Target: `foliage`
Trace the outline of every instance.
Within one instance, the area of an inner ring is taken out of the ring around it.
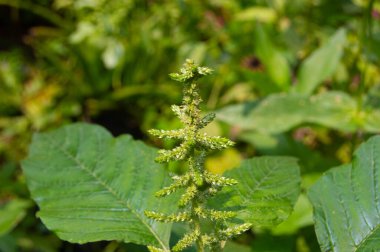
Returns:
[[[223,136],[233,140],[237,144],[223,151],[209,153],[205,160],[207,171],[239,180],[243,177],[260,180],[273,167],[278,167],[275,178],[257,190],[254,184],[241,182],[220,192],[220,202],[224,195],[240,193],[248,196],[232,198],[224,203],[213,203],[218,197],[211,198],[208,207],[225,211],[235,211],[241,220],[254,224],[251,230],[226,243],[225,251],[321,251],[314,229],[312,206],[306,193],[313,184],[330,168],[352,163],[353,168],[358,154],[352,154],[363,142],[380,132],[380,48],[379,2],[374,0],[300,1],[268,0],[239,1],[217,0],[207,1],[95,0],[0,0],[0,132],[0,222],[5,221],[0,238],[0,251],[95,251],[148,251],[141,245],[114,241],[75,245],[62,241],[35,216],[39,208],[31,200],[26,184],[26,176],[19,165],[25,157],[34,132],[47,132],[39,135],[49,134],[71,122],[83,122],[100,124],[116,137],[126,133],[150,145],[169,150],[175,148],[179,142],[175,139],[163,140],[148,134],[149,129],[171,130],[181,128],[181,122],[170,110],[170,104],[179,104],[182,86],[171,83],[166,73],[174,71],[188,57],[200,64],[212,67],[216,73],[210,82],[205,78],[199,79],[199,94],[205,102],[200,104],[202,117],[215,111],[216,119],[199,131],[213,137]],[[269,207],[276,216],[266,215],[258,218],[275,223],[286,220],[274,228],[244,215],[244,209],[229,209],[228,204],[247,205],[249,209],[260,209],[259,205],[246,200],[261,198],[261,191],[268,188],[262,208]],[[278,156],[297,157],[302,176],[290,183],[287,204],[273,210],[277,200],[275,183],[297,176],[296,162],[289,158],[283,159]],[[171,162],[166,165],[151,164],[155,167],[165,167],[170,175],[183,175],[187,168],[185,162]],[[171,229],[169,242],[171,247],[190,230],[176,222]],[[162,211],[168,214],[175,213],[174,203],[168,212]],[[254,167],[258,172],[252,174],[248,167]],[[161,200],[174,200],[177,194]],[[276,165],[278,157],[285,165]],[[211,226],[205,228],[204,232],[211,232]],[[301,193],[297,200],[298,189]]]
[[[378,187],[380,167],[380,137],[376,136],[363,143],[354,154],[353,163],[332,169],[322,176],[310,190],[309,195],[315,209],[316,232],[320,243],[322,251],[377,251],[380,247],[378,229],[380,227]]]
[[[79,243],[103,240],[121,240],[149,246],[149,251],[169,251],[168,244],[171,225],[164,223],[179,222],[189,222],[191,230],[171,249],[179,252],[196,242],[198,251],[204,251],[205,247],[210,247],[210,251],[221,251],[227,239],[245,232],[251,227],[251,223],[229,224],[236,217],[249,221],[258,226],[272,227],[284,220],[292,210],[299,193],[299,168],[293,159],[270,157],[250,160],[230,173],[230,178],[211,173],[204,168],[205,156],[211,151],[225,148],[233,144],[229,139],[219,137],[209,136],[199,131],[214,119],[212,113],[201,118],[199,106],[201,99],[198,94],[196,80],[202,76],[211,73],[210,69],[198,66],[188,59],[180,74],[171,74],[174,79],[184,82],[184,92],[183,103],[179,106],[173,105],[172,109],[180,118],[186,128],[175,130],[151,130],[151,134],[162,137],[182,140],[181,145],[171,150],[160,150],[156,161],[160,163],[183,160],[188,160],[188,171],[180,176],[175,175],[170,178],[175,181],[155,193],[158,198],[174,194],[184,187],[181,197],[173,197],[169,200],[153,199],[153,192],[167,183],[168,173],[163,169],[158,169],[160,165],[153,165],[154,150],[140,142],[133,141],[130,136],[122,136],[114,140],[110,134],[101,127],[85,124],[73,124],[49,133],[37,134],[33,139],[28,158],[22,163],[31,193],[41,210],[38,214],[48,228],[56,232],[61,239]],[[232,209],[220,210],[207,207],[207,200],[213,196],[217,197],[214,202],[216,209],[221,202],[225,202],[224,207]],[[204,223],[214,223],[210,233],[204,233]],[[233,190],[223,190],[227,186],[235,187],[239,180],[243,185]],[[177,199],[180,212],[174,213],[173,203]],[[219,197],[217,193],[222,189],[223,194]],[[239,207],[238,211],[230,210]],[[148,221],[146,216],[154,221]],[[159,225],[155,221],[163,222]],[[242,202],[246,202],[244,208]]]

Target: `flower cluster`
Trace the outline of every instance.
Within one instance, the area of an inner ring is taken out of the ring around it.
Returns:
[[[233,146],[234,142],[222,137],[209,136],[199,131],[209,124],[214,118],[216,114],[210,113],[202,118],[199,106],[202,101],[199,92],[196,80],[206,75],[210,74],[212,70],[206,67],[200,67],[191,60],[187,60],[179,73],[169,75],[175,80],[183,83],[184,87],[182,104],[179,106],[175,105],[171,106],[173,111],[184,125],[184,128],[176,130],[160,130],[154,129],[149,131],[149,133],[159,138],[168,139],[175,139],[180,141],[180,145],[171,150],[160,150],[156,161],[161,163],[184,160],[188,162],[188,170],[184,175],[172,177],[173,183],[157,192],[156,197],[165,197],[183,188],[184,192],[180,198],[178,204],[182,211],[178,213],[170,214],[157,213],[153,211],[145,211],[146,216],[157,221],[164,222],[188,222],[192,230],[184,236],[172,249],[173,252],[181,251],[195,243],[199,251],[204,251],[204,248],[208,246],[212,251],[220,251],[226,240],[234,236],[242,233],[250,228],[250,224],[237,225],[232,227],[228,226],[226,220],[236,216],[235,212],[227,211],[220,211],[206,208],[206,203],[207,199],[213,196],[225,186],[231,186],[237,183],[236,180],[228,178],[208,172],[204,167],[205,157],[210,151],[223,149]],[[201,221],[208,220],[215,223],[213,232],[207,234],[201,231]],[[148,247],[151,252],[161,252],[164,250],[150,246]]]

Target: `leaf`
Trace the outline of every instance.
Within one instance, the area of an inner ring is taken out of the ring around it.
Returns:
[[[267,155],[274,156],[272,155],[283,156],[291,156],[297,158],[302,165],[302,173],[313,173],[326,170],[326,167],[330,167],[338,164],[338,161],[333,158],[323,155],[319,152],[317,152],[308,146],[301,142],[296,140],[291,136],[285,133],[273,135],[263,134],[256,131],[244,131],[239,135],[239,139],[248,143],[251,144],[259,155]]]
[[[301,194],[297,201],[296,206],[295,204],[294,210],[287,220],[286,220],[276,227],[271,230],[271,233],[277,235],[288,235],[296,233],[299,229],[307,226],[311,226],[314,222],[313,223],[313,218],[312,207],[306,195]]]
[[[288,90],[290,83],[290,68],[288,63],[286,59],[283,55],[275,46],[272,41],[266,33],[262,26],[257,25],[256,29],[255,38],[255,51],[258,56],[265,66],[268,74],[274,83],[284,91]]]
[[[3,206],[0,206],[0,236],[4,235],[9,232],[23,219],[26,214],[26,209],[30,206],[30,202],[26,200],[18,199],[13,199]]]
[[[235,251],[244,252],[250,252],[252,251],[250,247],[245,245],[230,241],[227,241],[225,248],[224,246],[223,252],[237,252]]]
[[[83,243],[104,240],[120,240],[145,245],[155,245],[167,250],[171,225],[158,223],[146,218],[143,212],[147,209],[162,212],[175,211],[174,202],[154,198],[154,193],[164,185],[168,177],[164,169],[153,161],[156,155],[156,150],[138,141],[134,141],[131,136],[125,135],[115,138],[102,127],[79,123],[60,128],[54,131],[34,135],[28,157],[22,164],[32,196],[40,208],[38,215],[47,227],[55,232],[61,239],[77,243]]]
[[[379,132],[380,130],[380,110],[373,110],[365,113],[364,121],[363,126],[364,130],[368,132]]]
[[[297,250],[295,244],[296,244],[295,237],[293,236],[273,236],[269,234],[263,233],[265,234],[260,234],[255,235],[255,238],[252,243],[252,251],[257,252],[283,252],[304,251],[302,250]]]
[[[354,154],[353,162],[330,170],[313,185],[308,194],[314,208],[315,229],[322,251],[342,251],[347,252],[354,251],[358,252],[363,251],[380,251],[380,185],[380,136],[376,136],[371,138],[366,142],[362,144]]]
[[[237,205],[241,207],[238,211],[238,217],[246,222],[252,223],[256,227],[272,227],[277,225],[289,217],[300,193],[300,170],[295,158],[283,157],[259,157],[243,161],[240,167],[236,168],[225,173],[227,177],[236,179],[239,183],[232,188],[227,188],[214,198],[211,203],[223,208],[236,209]]]
[[[243,10],[239,12],[235,15],[235,19],[238,21],[259,21],[269,23],[273,23],[277,17],[275,10],[265,7],[251,7]]]
[[[298,82],[294,89],[295,92],[300,94],[309,95],[313,92],[318,85],[328,78],[334,73],[337,68],[343,53],[343,48],[345,44],[346,40],[346,31],[343,29],[339,29],[323,46],[319,48],[314,52],[301,64],[300,69],[297,76]]]
[[[222,109],[217,112],[217,118],[222,121],[237,126],[245,130],[256,130],[260,132],[273,134],[283,132],[289,130],[302,123],[314,123],[340,130],[346,132],[351,132],[357,130],[361,125],[355,121],[357,106],[355,100],[345,93],[339,92],[328,92],[309,97],[296,94],[276,94],[269,96],[264,100],[228,106]]]

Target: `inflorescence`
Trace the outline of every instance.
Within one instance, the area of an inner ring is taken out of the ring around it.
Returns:
[[[209,124],[215,117],[214,113],[208,114],[202,118],[199,106],[202,101],[196,82],[201,77],[211,74],[212,70],[206,67],[200,67],[191,60],[187,60],[179,73],[170,74],[171,78],[184,84],[182,105],[178,106],[173,104],[172,110],[184,125],[184,128],[175,130],[161,130],[153,129],[148,132],[158,138],[169,139],[175,139],[181,141],[180,145],[171,150],[159,150],[159,154],[155,161],[162,163],[184,160],[188,163],[188,169],[186,173],[180,176],[176,175],[172,177],[174,183],[156,192],[155,197],[165,197],[175,192],[179,189],[183,188],[184,192],[180,198],[178,204],[181,210],[180,212],[172,214],[165,214],[152,211],[145,211],[145,215],[150,218],[160,222],[185,222],[190,225],[191,231],[185,235],[172,249],[173,252],[179,252],[195,243],[199,251],[204,251],[204,247],[209,247],[213,251],[220,251],[227,239],[240,234],[251,228],[251,224],[243,224],[232,226],[228,226],[226,220],[236,217],[236,213],[232,211],[220,211],[206,208],[206,203],[207,199],[213,196],[225,186],[231,186],[237,184],[236,180],[228,178],[208,172],[204,167],[205,158],[210,151],[217,150],[221,150],[234,145],[233,142],[225,138],[217,136],[210,136],[199,131]],[[204,233],[201,228],[201,222],[207,220],[215,223],[212,233]],[[150,252],[167,252],[165,250],[149,246]]]

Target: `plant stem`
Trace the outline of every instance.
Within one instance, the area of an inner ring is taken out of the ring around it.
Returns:
[[[204,245],[201,239],[201,236],[199,236],[196,242],[197,252],[204,252]],[[199,217],[197,217],[193,219],[194,224],[194,228],[199,229],[200,231],[201,226],[200,222]]]

